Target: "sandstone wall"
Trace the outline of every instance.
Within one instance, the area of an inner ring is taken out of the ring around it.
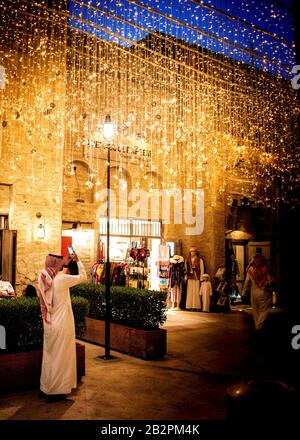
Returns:
[[[44,264],[45,255],[49,252],[60,252],[62,189],[63,145],[64,133],[63,129],[64,113],[65,78],[64,67],[58,59],[44,55],[39,59],[37,54],[33,63],[32,58],[24,59],[21,68],[5,62],[5,57],[2,63],[6,69],[9,80],[4,90],[0,90],[0,100],[2,132],[2,147],[0,184],[10,184],[9,201],[9,228],[17,231],[17,274],[16,284],[17,292],[21,293],[26,284],[36,284],[37,276]],[[41,222],[45,227],[45,239],[37,239],[36,232],[37,227]],[[43,214],[39,219],[37,213]]]

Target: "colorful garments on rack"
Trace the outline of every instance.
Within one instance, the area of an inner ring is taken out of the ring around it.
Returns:
[[[110,275],[111,285],[125,286],[126,282],[125,269],[127,264],[123,262],[110,262]],[[91,272],[92,278],[94,284],[105,284],[106,268],[106,263],[101,262],[99,263],[95,263],[92,268]]]
[[[104,267],[104,263],[102,262],[98,263],[95,263],[92,267],[91,272],[92,280],[93,284],[99,284],[102,276]]]
[[[169,287],[171,288],[175,286],[176,285],[181,285],[184,279],[185,273],[184,261],[182,257],[182,261],[176,262],[178,263],[172,262],[170,263],[169,270]]]

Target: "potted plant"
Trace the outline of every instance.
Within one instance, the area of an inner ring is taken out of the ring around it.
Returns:
[[[111,297],[111,314],[110,337],[110,345],[112,349],[137,357],[147,360],[163,357],[167,351],[167,330],[159,328],[166,321],[166,295],[164,292],[152,291],[145,289],[140,289],[124,287],[113,287]],[[81,296],[89,301],[89,314],[86,320],[86,329],[82,339],[87,341],[104,345],[105,341],[105,298],[104,286],[100,285],[81,284],[71,289],[71,293],[77,296]]]
[[[0,362],[1,366],[0,385],[0,391],[9,391],[17,389],[24,389],[38,386],[40,377],[42,357],[43,331],[43,326],[38,298],[28,298],[23,297],[19,298],[0,300],[0,324],[5,330],[5,349],[0,349]],[[77,337],[82,336],[85,329],[85,318],[88,313],[88,301],[83,298],[72,296],[72,303]],[[77,365],[77,377],[78,383],[85,372],[85,349],[84,345],[76,343]]]

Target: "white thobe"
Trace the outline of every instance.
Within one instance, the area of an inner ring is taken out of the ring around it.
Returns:
[[[201,301],[199,293],[200,291],[200,280],[192,279],[188,279],[187,284],[187,290],[186,305],[186,309],[201,309]]]
[[[61,271],[55,276],[51,287],[53,290],[53,305],[51,313],[51,321],[49,324],[43,320],[44,330],[43,355],[42,368],[40,382],[40,390],[49,395],[58,394],[69,394],[73,388],[77,387],[76,351],[75,334],[75,326],[70,295],[69,288],[78,284],[86,280],[86,273],[82,263],[78,261],[79,275],[69,275]]]
[[[210,310],[210,299],[212,295],[212,286],[210,281],[209,280],[207,281],[203,281],[201,284],[200,290],[200,294],[202,305],[202,311],[207,312],[211,311]]]
[[[248,272],[246,278],[244,285],[243,292],[243,296],[250,288],[251,296],[251,302],[254,321],[255,327],[258,331],[262,328],[265,321],[269,314],[271,308],[272,302],[272,297],[269,290],[269,286],[272,280],[270,275],[267,276],[264,286],[258,286]]]

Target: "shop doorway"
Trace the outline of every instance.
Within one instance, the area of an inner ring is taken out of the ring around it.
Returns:
[[[233,249],[236,260],[237,261],[238,271],[236,279],[237,288],[240,295],[241,295],[245,279],[246,273],[247,251],[247,243],[239,243],[235,244],[234,242],[233,247]]]
[[[16,264],[17,242],[17,231],[5,229],[0,230],[0,272],[2,276],[2,280],[10,282],[15,290],[16,278]]]
[[[248,255],[248,240],[238,240],[226,239],[225,245],[226,255],[226,269],[227,277],[230,282],[232,286],[230,294],[233,302],[237,302],[241,301],[241,296],[245,280],[246,274]]]
[[[161,242],[161,223],[158,221],[113,218],[110,222],[110,260],[112,264],[116,263],[126,264],[126,285],[129,287],[137,287],[148,288],[152,290],[159,290],[159,279],[157,274],[158,270],[157,266],[159,246]],[[107,225],[105,216],[99,220],[99,230],[97,256],[97,262],[101,261],[105,262],[107,251],[107,242],[106,229]],[[142,249],[150,253],[145,259],[135,258]]]
[[[152,290],[159,290],[159,279],[157,275],[157,264],[159,252],[159,246],[161,242],[161,238],[122,236],[110,236],[110,259],[112,263],[127,263],[127,268],[126,272],[127,278],[127,283],[128,287],[139,287],[148,288]],[[144,261],[131,261],[130,256],[130,252],[135,249],[148,249],[150,256]],[[98,244],[98,261],[102,260],[105,261],[105,257],[107,250],[107,237],[100,234]]]

